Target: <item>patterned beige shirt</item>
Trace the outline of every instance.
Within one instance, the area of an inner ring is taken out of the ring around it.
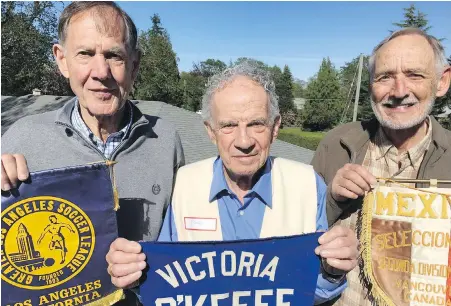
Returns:
[[[363,162],[363,166],[376,177],[389,178],[415,179],[424,156],[432,140],[432,126],[428,123],[428,130],[426,135],[423,140],[409,150],[400,154],[396,148],[387,137],[382,128],[379,128],[375,135],[371,140]],[[348,286],[345,290],[340,298],[333,306],[372,306],[367,297],[367,290],[362,286],[359,276],[359,265],[347,275]],[[356,232],[357,218],[359,210],[347,218],[340,221],[341,225],[349,227]],[[389,182],[385,184],[389,187]]]

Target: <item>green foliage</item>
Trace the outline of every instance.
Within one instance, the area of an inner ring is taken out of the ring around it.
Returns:
[[[329,58],[323,60],[320,69],[316,77],[311,80],[307,87],[306,94],[306,102],[302,113],[303,119],[303,128],[313,131],[320,131],[330,129],[339,123],[340,118],[343,108],[343,98],[338,75],[334,67]]]
[[[44,94],[63,95],[70,95],[71,93],[68,83],[56,68],[51,49],[52,43],[57,38],[57,23],[56,12],[53,2],[3,2],[1,4],[1,28],[2,32],[1,45],[1,61],[2,95],[20,96],[32,93],[35,88],[41,89]]]
[[[450,130],[451,130],[451,114],[450,114],[445,118],[440,118],[440,120],[437,116],[438,115],[445,113],[446,109],[450,110],[451,108],[451,79],[450,82],[450,87],[447,92],[444,96],[436,99],[433,111],[432,110],[432,115],[434,115],[440,122],[444,127]],[[448,62],[450,66],[451,64],[451,55],[448,59]]]
[[[227,65],[223,62],[219,60],[211,59],[206,60],[198,63],[194,63],[191,72],[182,72],[181,77],[181,87],[183,91],[183,108],[193,111],[201,110],[201,103],[202,97],[205,91],[207,82],[210,77],[217,73],[221,72],[227,68]]]
[[[293,92],[293,77],[289,68],[287,65],[285,65],[281,78],[278,85],[279,85],[278,91],[279,99],[279,105],[280,111],[282,115],[282,121],[283,119],[283,115],[289,111],[294,109],[294,105],[293,100],[294,99]]]
[[[297,109],[291,109],[293,110],[289,110],[282,115],[282,121],[281,128],[290,127],[296,127],[298,128],[302,126],[302,118],[301,111]]]
[[[298,79],[295,79],[293,82],[293,94],[294,98],[303,98],[305,97],[305,93],[304,84],[305,82]]]
[[[223,62],[219,60],[211,59],[207,59],[207,60],[193,65],[193,69],[192,69],[191,73],[195,75],[199,75],[206,79],[210,78],[211,77],[216,74],[221,72],[227,68],[227,65]]]
[[[339,77],[342,90],[342,95],[346,98],[345,102],[346,104],[346,113],[343,119],[343,123],[351,121],[353,116],[353,112],[357,79],[358,75],[359,55],[350,62],[346,62],[345,65],[340,68]],[[357,117],[358,121],[368,120],[374,116],[371,105],[370,80],[368,65],[369,56],[363,56],[363,64],[361,82],[359,99]]]
[[[168,103],[177,106],[181,106],[183,102],[183,93],[180,84],[180,78],[178,68],[176,55],[172,48],[169,36],[166,31],[162,26],[159,16],[155,14],[151,17],[153,25],[151,29],[143,32],[139,36],[139,42],[143,53],[141,59],[140,71],[134,86],[135,90],[133,94],[133,98],[138,99],[160,101]]]
[[[292,126],[297,120],[297,114],[295,111],[293,100],[294,99],[293,92],[293,78],[288,66],[285,65],[283,73],[279,66],[267,67],[267,68],[271,74],[273,80],[275,84],[275,91],[279,99],[279,108],[282,119],[282,126]]]
[[[181,80],[183,92],[183,108],[193,111],[197,111],[201,109],[201,104],[202,96],[205,90],[205,78],[200,75],[197,75],[191,72],[181,72]]]
[[[392,24],[400,28],[412,27],[419,28],[424,31],[426,32],[430,30],[432,26],[428,26],[428,21],[426,18],[427,15],[421,12],[417,9],[416,8],[414,4],[411,4],[409,8],[404,8],[404,20],[398,23],[394,23]]]
[[[280,108],[280,103],[281,105],[280,98],[283,94],[283,73],[281,69],[277,66],[272,66],[274,67],[269,67],[265,68],[268,69],[271,74],[273,80],[275,85],[275,90],[276,94],[279,98],[279,110]]]
[[[320,132],[307,132],[303,131],[299,128],[283,128],[285,129],[279,130],[279,134],[278,139],[284,141],[288,142],[292,144],[312,150],[316,150],[317,147],[325,134]]]
[[[269,66],[263,62],[261,61],[250,58],[244,57],[240,57],[234,62],[234,66],[235,65],[242,63],[244,61],[252,61],[258,65],[256,66],[258,66],[263,69],[269,69]]]

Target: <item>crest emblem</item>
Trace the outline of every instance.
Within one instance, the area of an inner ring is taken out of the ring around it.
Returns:
[[[412,189],[404,187],[379,185],[367,194],[360,212],[357,227],[357,233],[362,246],[362,260],[359,265],[363,272],[362,279],[364,285],[369,289],[369,299],[373,305],[386,306],[406,306],[434,304],[450,305],[451,301],[449,293],[450,265],[449,261],[451,242],[450,236],[451,228],[451,189],[439,188],[432,188]]]
[[[61,198],[46,196],[40,196],[22,200],[6,208],[1,214],[1,255],[2,259],[1,274],[2,280],[16,287],[34,290],[38,290],[55,287],[68,281],[80,273],[89,261],[93,252],[95,244],[95,232],[90,219],[77,205]]]
[[[161,189],[160,185],[158,184],[154,184],[152,187],[152,191],[154,195],[158,195],[160,193]]]

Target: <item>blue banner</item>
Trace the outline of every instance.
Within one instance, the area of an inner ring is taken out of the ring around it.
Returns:
[[[122,297],[122,290],[117,290],[112,284],[107,271],[106,255],[112,242],[117,236],[117,230],[114,195],[110,173],[111,168],[105,162],[83,166],[63,168],[31,173],[28,181],[23,183],[8,197],[2,196],[1,229],[1,305],[21,306],[40,305],[105,305]]]
[[[139,290],[144,305],[169,306],[188,306],[257,305],[264,306],[313,305],[315,289],[319,272],[319,258],[314,252],[321,232],[303,235],[266,239],[203,243],[190,242],[176,243],[142,242],[143,252],[147,255],[148,270]]]

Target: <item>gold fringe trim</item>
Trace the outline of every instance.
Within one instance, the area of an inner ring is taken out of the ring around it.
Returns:
[[[118,162],[114,161],[108,160],[107,159],[106,164],[110,169],[110,175],[112,179],[113,194],[114,204],[114,211],[116,211],[120,208],[119,201],[119,197],[116,184],[114,169],[114,165]]]
[[[430,193],[445,196],[447,199],[451,207],[451,195],[449,194],[444,193],[436,191],[429,190],[425,190],[420,188],[412,187],[406,184],[401,183],[396,181],[396,180],[385,178],[378,177],[375,179],[381,180],[399,185],[406,188],[423,192],[428,193]]]
[[[120,208],[119,201],[119,197],[116,185],[115,177],[114,172],[114,165],[117,164],[117,161],[109,160],[103,160],[105,161],[94,162],[88,163],[88,165],[101,163],[105,163],[109,168],[110,170],[110,176],[112,180],[113,195],[114,205],[114,211],[116,211]]]
[[[368,193],[364,200],[363,206],[359,215],[359,222],[357,230],[362,249],[359,262],[360,270],[360,279],[368,290],[369,299],[373,305],[384,306],[396,306],[393,302],[379,286],[373,274],[371,244],[372,216],[373,205],[376,200],[373,191]]]
[[[368,297],[373,305],[384,306],[396,306],[393,302],[380,287],[373,274],[372,249],[371,251],[372,215],[376,199],[375,195],[378,190],[380,185],[378,185],[365,196],[362,208],[358,215],[357,228],[357,233],[362,248],[359,260],[360,273],[359,277],[364,285],[368,290]],[[382,178],[377,178],[377,179],[396,184],[406,188],[427,193],[443,195],[447,200],[451,208],[451,195],[435,191],[412,187],[392,179]]]
[[[118,290],[100,299],[95,301],[88,304],[85,305],[87,306],[99,306],[112,305],[123,299],[124,299],[125,296],[123,290],[121,289]]]

